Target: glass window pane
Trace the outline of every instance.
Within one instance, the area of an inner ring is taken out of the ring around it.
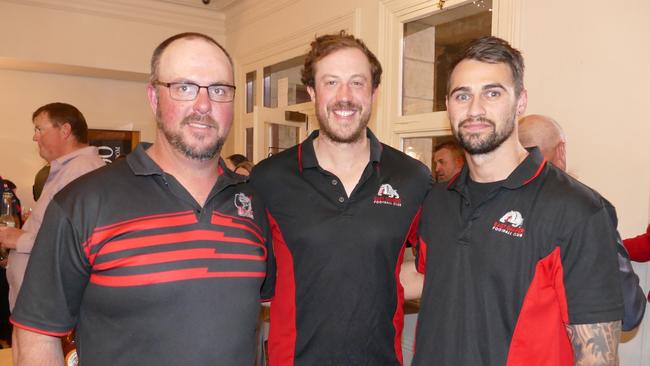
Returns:
[[[253,149],[254,145],[253,136],[254,128],[250,127],[251,128],[246,128],[245,133],[245,146],[246,156],[249,161],[253,161]]]
[[[271,156],[298,144],[299,140],[299,128],[297,127],[290,126],[273,123],[268,123],[267,155]]]
[[[274,108],[308,102],[310,99],[305,87],[300,80],[300,75],[304,62],[305,55],[302,55],[264,68],[264,106],[268,108]]]
[[[450,135],[445,136],[429,136],[425,137],[403,138],[403,152],[408,155],[422,162],[432,171],[435,169],[435,163],[433,158],[435,146],[448,141],[455,141],[454,137]]]
[[[474,0],[460,6],[441,10],[428,17],[404,24],[403,59],[402,115],[407,115],[445,110],[446,85],[451,64],[458,56],[464,46],[468,41],[491,34],[492,7],[492,0]]]
[[[256,105],[255,96],[255,92],[256,72],[254,71],[246,74],[246,113],[252,113],[255,105]]]

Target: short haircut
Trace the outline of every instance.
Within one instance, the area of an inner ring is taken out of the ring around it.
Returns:
[[[65,103],[55,102],[39,107],[32,115],[32,120],[42,113],[46,113],[54,126],[59,127],[67,123],[71,126],[71,132],[79,143],[88,143],[88,127],[85,119],[82,113],[75,106]]]
[[[371,66],[372,86],[374,91],[378,87],[381,81],[382,67],[376,56],[370,51],[362,40],[348,34],[343,29],[338,33],[319,36],[311,43],[311,48],[305,59],[304,66],[301,73],[301,81],[305,86],[314,87],[315,83],[316,63],[327,56],[339,50],[347,48],[353,48],[358,49],[365,54]]]
[[[523,89],[524,69],[524,61],[520,51],[510,46],[508,42],[500,38],[492,36],[484,36],[469,43],[456,61],[452,64],[447,84],[447,92],[449,95],[450,87],[451,74],[457,65],[464,60],[474,60],[486,63],[495,64],[502,63],[507,64],[510,68],[515,86],[515,96],[518,97]]]
[[[457,142],[453,141],[447,141],[437,144],[434,148],[434,153],[437,152],[442,149],[446,149],[450,150],[450,151],[454,157],[458,157],[464,159],[464,152],[462,148]]]
[[[227,57],[232,68],[233,66],[233,62],[231,57],[224,47],[211,37],[201,33],[192,32],[183,33],[177,34],[168,38],[158,45],[154,51],[151,60],[151,65],[150,82],[158,80],[160,58],[168,46],[176,40],[185,39],[201,39],[209,43],[216,45]]]

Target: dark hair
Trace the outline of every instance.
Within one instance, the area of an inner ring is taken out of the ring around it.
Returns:
[[[32,120],[42,113],[46,113],[54,126],[59,127],[67,123],[71,126],[71,132],[79,143],[88,143],[88,127],[85,119],[82,113],[75,106],[65,103],[55,102],[39,107],[32,115]]]
[[[247,157],[241,154],[233,154],[227,157],[227,159],[231,161],[234,166],[236,166],[243,162],[248,161]]]
[[[523,89],[524,69],[524,61],[520,51],[510,46],[508,42],[500,38],[492,36],[484,36],[469,43],[456,61],[452,64],[447,84],[447,92],[449,95],[450,87],[451,74],[457,65],[464,60],[474,60],[492,64],[505,63],[510,67],[515,88],[515,96],[518,97]]]
[[[227,57],[232,68],[233,62],[231,57],[224,47],[211,37],[201,33],[193,32],[187,32],[183,33],[177,34],[168,38],[158,45],[154,51],[151,60],[151,66],[150,81],[156,81],[158,78],[158,69],[161,56],[168,46],[175,41],[181,39],[201,39],[217,46]]]
[[[348,48],[355,48],[360,50],[366,55],[371,67],[372,82],[373,90],[377,88],[381,81],[382,68],[380,63],[374,54],[370,51],[362,40],[356,38],[352,35],[348,35],[343,29],[339,33],[320,36],[315,39],[311,44],[311,48],[305,59],[304,66],[301,72],[301,81],[305,86],[314,87],[315,83],[315,64],[330,54],[341,49]]]
[[[436,145],[434,148],[434,153],[437,152],[442,149],[449,149],[453,156],[464,158],[464,153],[462,148],[457,142],[453,141],[446,141]]]

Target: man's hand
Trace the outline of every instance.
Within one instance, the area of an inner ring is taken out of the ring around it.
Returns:
[[[400,272],[400,281],[404,290],[404,299],[409,300],[420,299],[423,289],[424,275],[418,272],[417,272],[415,263],[412,261],[403,261]]]
[[[10,249],[16,249],[16,244],[19,238],[24,232],[20,229],[9,227],[0,226],[0,245],[5,248]]]
[[[621,321],[614,322],[587,324],[575,324],[567,326],[567,332],[572,343],[574,354],[574,366],[592,366],[596,365],[611,366],[615,366],[619,365],[618,358],[618,345],[620,340],[621,328]]]

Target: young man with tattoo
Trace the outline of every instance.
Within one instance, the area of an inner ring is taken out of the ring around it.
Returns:
[[[538,148],[526,149],[518,141],[517,117],[524,113],[527,102],[527,92],[523,85],[523,57],[504,40],[494,37],[485,37],[471,42],[452,69],[448,84],[447,107],[453,133],[465,151],[467,163],[459,175],[445,186],[437,186],[431,191],[424,204],[419,229],[417,271],[405,266],[402,276],[407,296],[417,293],[410,285],[421,286],[425,274],[413,365],[545,365],[616,365],[623,307],[616,255],[616,230],[601,196],[551,164],[547,164]]]

